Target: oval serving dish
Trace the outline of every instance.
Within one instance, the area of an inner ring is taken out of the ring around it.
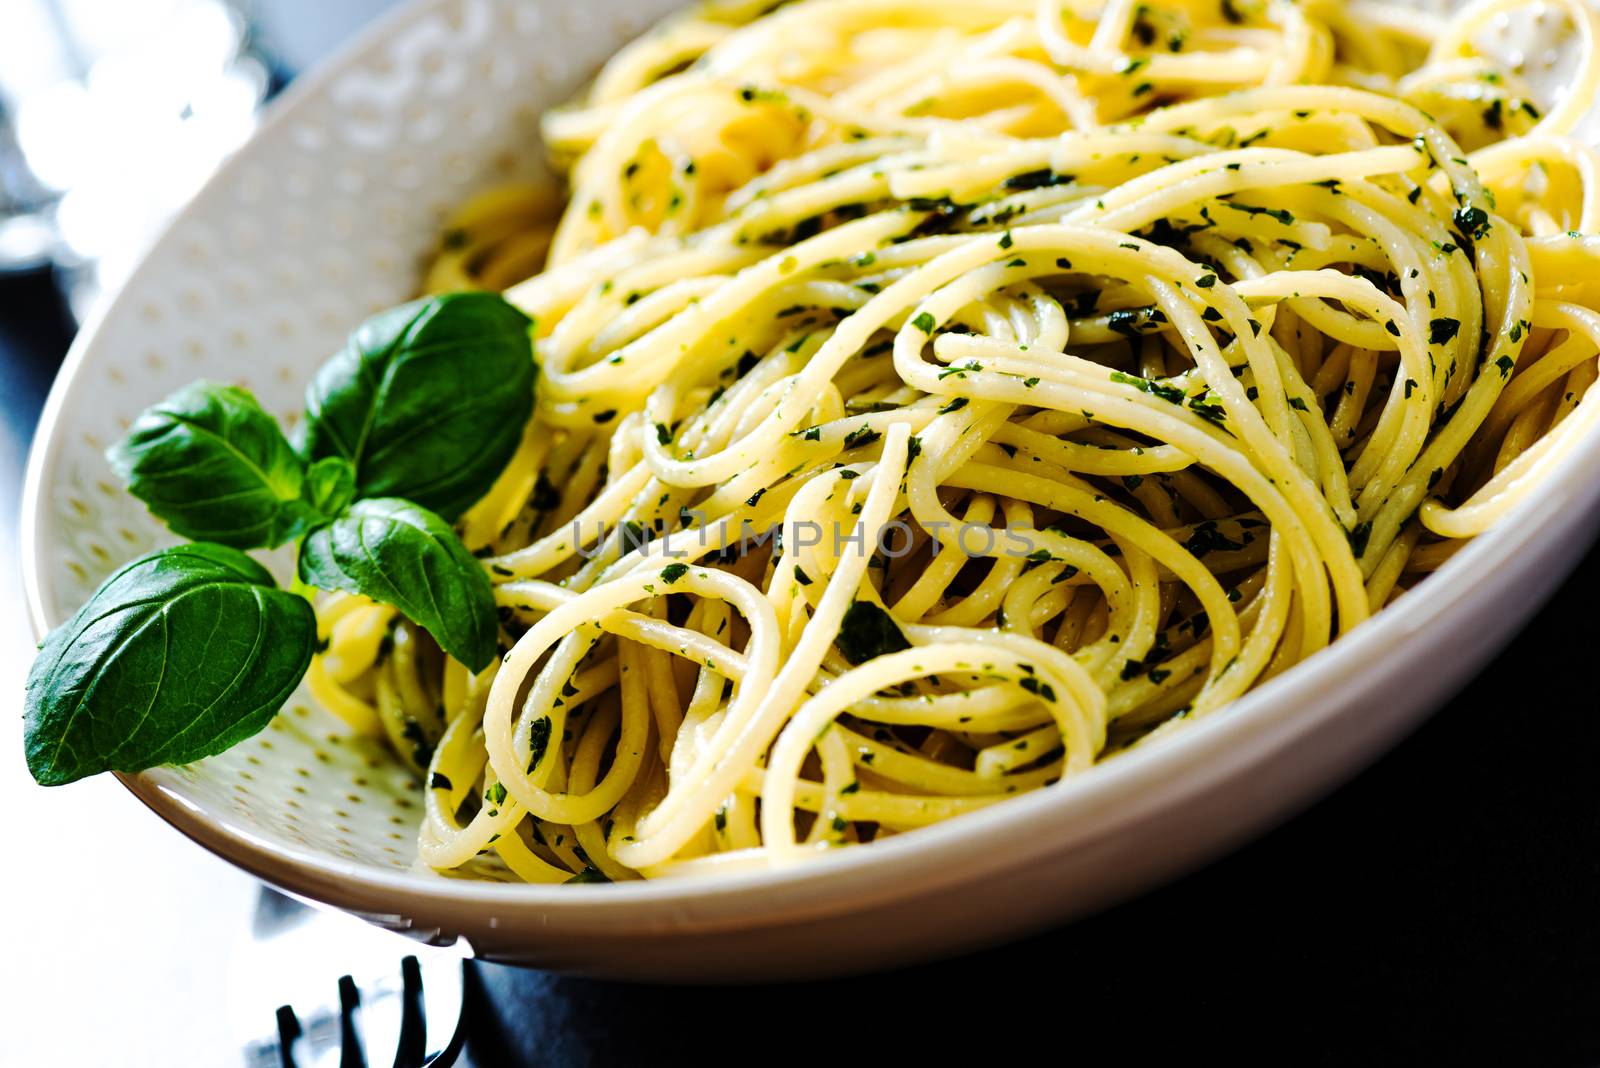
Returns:
[[[819,976],[883,967],[988,944],[1096,909],[1204,861],[1287,817],[1366,764],[1455,691],[1506,642],[1583,554],[1600,526],[1600,435],[1592,435],[1521,508],[1370,623],[1218,714],[1058,785],[931,828],[778,870],[616,885],[537,886],[441,877],[416,863],[420,787],[378,741],[353,736],[300,691],[268,730],[217,758],[121,777],[135,795],[196,842],[285,890],[435,942],[464,937],[484,957],[603,976],[682,981]],[[355,322],[410,295],[447,212],[476,190],[538,167],[537,115],[572,94],[609,54],[675,5],[671,0],[420,0],[383,21],[336,61],[294,84],[257,133],[179,216],[103,313],[83,330],[54,386],[39,431],[25,491],[22,551],[30,616],[39,634],[63,620],[117,563],[173,539],[112,477],[101,452],[145,406],[197,376],[245,385],[291,426],[311,373]]]

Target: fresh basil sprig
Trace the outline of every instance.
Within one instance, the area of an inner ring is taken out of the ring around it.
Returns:
[[[28,678],[24,717],[28,766],[40,784],[56,785],[107,769],[130,771],[212,755],[263,729],[303,676],[317,644],[315,614],[306,598],[276,588],[269,573],[238,549],[272,547],[300,538],[299,576],[308,585],[357,593],[398,608],[474,672],[486,668],[495,656],[498,630],[490,580],[448,524],[489,489],[515,450],[533,406],[531,320],[497,295],[474,293],[431,298],[380,314],[355,331],[347,347],[324,366],[309,391],[305,438],[298,452],[247,390],[198,381],[145,412],[107,458],[132,491],[179,534],[205,540],[143,556],[109,578],[73,618],[47,636]]]
[[[393,606],[432,635],[443,650],[477,673],[489,665],[495,656],[498,630],[491,584],[481,563],[466,550],[452,529],[438,515],[400,498],[362,499],[334,521],[310,534],[302,545],[297,567],[301,581],[318,588],[356,593]]]
[[[516,449],[532,409],[534,374],[528,317],[496,294],[468,291],[402,305],[371,318],[351,335],[345,347],[323,366],[308,389],[302,452],[310,459],[339,456],[355,466],[357,491],[361,497],[403,497],[453,521],[489,489]]]
[[[307,469],[272,417],[243,389],[198,380],[142,413],[123,440],[106,453],[112,468],[134,494],[181,536],[247,549],[278,546],[297,537],[339,510],[353,497],[353,474],[344,460],[319,465],[317,476],[307,479]]]
[[[105,770],[137,771],[162,763],[187,762],[221,752],[265,727],[298,683],[311,660],[316,642],[316,619],[310,604],[302,597],[277,589],[269,572],[238,550],[214,544],[187,544],[147,554],[113,573],[67,623],[53,631],[42,644],[27,681],[24,718],[26,758],[30,771],[40,784],[57,785]]]

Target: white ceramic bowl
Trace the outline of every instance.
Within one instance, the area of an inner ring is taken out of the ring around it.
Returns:
[[[1600,520],[1600,440],[1591,440],[1509,521],[1468,547],[1413,593],[1326,652],[1159,745],[1139,749],[1081,777],[951,822],[781,871],[626,885],[544,887],[444,878],[416,865],[414,837],[421,793],[379,743],[352,737],[300,692],[269,730],[218,758],[123,778],[132,793],[197,842],[287,891],[435,941],[465,936],[482,956],[571,971],[675,981],[821,975],[875,968],[992,943],[1097,908],[1212,857],[1294,812],[1373,758],[1464,682],[1523,623],[1590,544]],[[671,0],[434,0],[404,7],[337,61],[293,86],[262,128],[183,212],[100,318],[83,331],[51,393],[29,469],[22,542],[29,610],[39,633],[66,618],[115,564],[171,538],[113,479],[100,454],[142,408],[196,376],[244,383],[283,418],[293,420],[311,372],[363,316],[408,297],[445,213],[475,189],[537,163],[536,115],[572,92],[608,54],[676,3]]]

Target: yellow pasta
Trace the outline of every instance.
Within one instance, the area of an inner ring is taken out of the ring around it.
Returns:
[[[1227,704],[1357,627],[1511,510],[1600,423],[1594,380],[1600,345],[1600,156],[1570,135],[1600,86],[1595,13],[1578,0],[1558,4],[1581,51],[1568,83],[1541,103],[1518,75],[1474,48],[1494,16],[1522,17],[1521,0],[1485,0],[1446,20],[1363,2],[1264,0],[802,0],[764,12],[750,4],[707,5],[676,17],[618,54],[578,102],[545,118],[546,141],[568,184],[565,209],[547,189],[500,190],[462,209],[427,277],[428,289],[500,288],[537,323],[538,407],[514,461],[460,527],[495,582],[504,658],[474,677],[394,612],[345,595],[324,598],[314,692],[359,729],[385,733],[428,780],[421,858],[443,872],[494,850],[511,876],[534,882],[654,877],[781,864],[912,830],[1078,774]]]

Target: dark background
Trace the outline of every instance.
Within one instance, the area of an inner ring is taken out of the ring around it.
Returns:
[[[1237,1059],[1319,1063],[1432,1061],[1579,1065],[1600,1063],[1600,708],[1596,704],[1594,610],[1600,599],[1600,553],[1593,553],[1506,653],[1406,742],[1344,788],[1267,837],[1193,875],[1093,918],[1006,948],[919,969],[821,984],[723,989],[624,986],[479,965],[474,1043],[476,1064],[631,1064],[672,1060],[786,1060],[789,1056],[908,1057],[923,1049],[951,1055],[964,1045],[999,1060],[1109,1047],[1128,1057],[1229,1052]],[[0,278],[0,372],[7,429],[24,442],[72,329],[47,271]],[[15,523],[20,457],[6,456],[0,482],[8,522]],[[764,1029],[762,1046],[718,1044],[755,1026]]]

